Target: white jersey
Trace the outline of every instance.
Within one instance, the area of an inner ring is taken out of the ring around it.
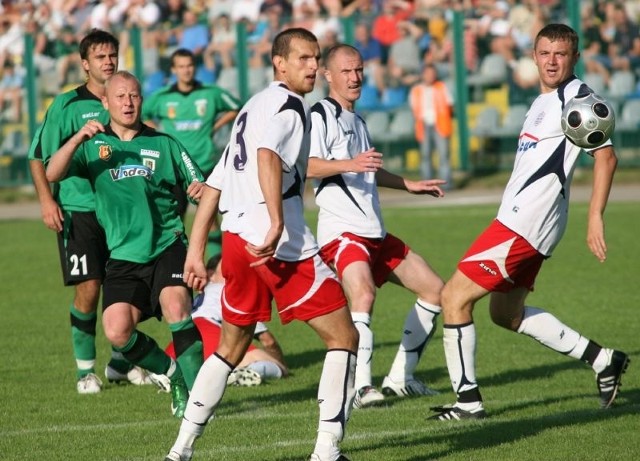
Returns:
[[[238,235],[245,240],[255,245],[263,244],[270,225],[269,215],[259,183],[257,160],[258,149],[265,148],[273,151],[279,155],[282,161],[283,179],[282,191],[284,220],[284,229],[276,250],[274,257],[286,261],[304,260],[315,255],[318,251],[317,243],[304,220],[303,193],[309,152],[310,128],[309,106],[302,97],[290,91],[280,82],[272,82],[269,87],[253,96],[244,106],[235,119],[229,143],[220,161],[208,179],[206,184],[221,190],[220,211],[222,218],[221,229]]]
[[[561,129],[561,115],[564,105],[577,94],[591,91],[583,82],[576,78],[572,78],[560,86],[557,90],[538,96],[529,109],[520,136],[513,171],[504,193],[497,217],[500,222],[523,237],[537,250],[544,255],[550,255],[559,242],[566,229],[571,181],[581,149],[570,142],[564,135]],[[612,144],[608,140],[605,145]]]
[[[202,317],[210,320],[220,326],[222,323],[222,319],[221,296],[224,283],[219,283],[209,282],[205,287],[203,292],[196,296],[194,300],[193,309],[191,314],[192,318]],[[263,322],[257,322],[254,335],[258,335],[269,330]]]
[[[359,173],[349,172],[324,178],[314,186],[316,203],[319,207],[318,228],[318,241],[322,247],[345,232],[368,238],[383,238],[386,234],[381,214],[376,181],[374,172]],[[311,110],[312,123],[310,156],[328,160],[345,160],[353,158],[371,147],[371,141],[365,122],[358,114],[345,110],[333,98],[325,98],[314,105]]]

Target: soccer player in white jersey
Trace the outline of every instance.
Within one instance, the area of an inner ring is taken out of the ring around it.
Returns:
[[[310,142],[310,111],[302,96],[313,90],[320,57],[320,50],[316,37],[306,29],[292,28],[277,34],[272,47],[274,82],[247,102],[236,118],[228,147],[209,179],[194,220],[184,272],[185,280],[193,287],[200,289],[207,278],[203,257],[209,226],[219,207],[222,215],[222,272],[226,282],[222,294],[223,312],[222,335],[217,352],[206,360],[195,382],[177,439],[165,460],[170,461],[190,461],[195,439],[200,436],[223,395],[227,377],[243,357],[252,338],[256,322],[270,320],[272,299],[274,299],[282,322],[287,323],[294,319],[304,321],[324,340],[327,350],[318,389],[319,423],[315,448],[310,461],[348,461],[339,448],[355,393],[353,386],[358,336],[350,316],[345,297],[339,282],[331,270],[320,258],[316,241],[304,221],[302,196]]]
[[[413,374],[422,353],[435,328],[435,322],[440,310],[440,293],[444,283],[422,258],[411,250],[405,243],[385,230],[377,190],[378,186],[404,190],[416,194],[429,194],[439,198],[444,194],[438,185],[445,184],[443,180],[411,181],[382,169],[382,154],[372,147],[366,124],[355,111],[355,105],[360,96],[363,79],[363,61],[358,49],[342,43],[333,47],[326,54],[325,75],[329,88],[329,96],[312,106],[312,130],[308,177],[320,179],[315,186],[316,202],[319,207],[318,238],[323,259],[336,271],[348,298],[352,317],[360,336],[358,350],[355,384],[356,392],[354,407],[364,407],[377,404],[384,400],[384,395],[432,395],[436,393],[415,378]],[[418,298],[406,318],[400,347],[388,375],[383,380],[381,393],[372,385],[371,366],[373,350],[373,335],[370,324],[377,287],[389,281],[411,290]]]
[[[430,418],[441,420],[481,418],[486,416],[475,374],[475,356],[476,334],[472,314],[475,302],[490,293],[490,316],[497,325],[529,336],[551,349],[587,363],[596,373],[601,407],[607,408],[613,403],[629,360],[624,352],[602,347],[569,327],[545,310],[525,304],[525,299],[533,287],[536,276],[544,260],[550,256],[563,235],[567,222],[570,183],[581,149],[573,144],[563,135],[560,122],[563,107],[573,96],[591,90],[573,74],[578,58],[578,36],[574,30],[564,24],[549,24],[540,31],[535,39],[533,56],[541,81],[541,93],[530,107],[520,135],[513,172],[505,190],[497,217],[469,248],[442,292],[443,334],[446,360],[453,389],[458,396],[455,405],[432,408],[437,413]],[[607,259],[603,216],[617,163],[612,143],[608,142],[586,153],[594,157],[594,177],[587,232],[587,243],[590,250],[601,263]]]

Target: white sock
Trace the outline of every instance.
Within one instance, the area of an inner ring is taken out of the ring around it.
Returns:
[[[441,311],[440,307],[418,299],[408,314],[404,322],[403,333],[400,345],[388,375],[391,380],[395,382],[400,382],[412,379],[415,370],[422,354],[434,332],[437,318]]]
[[[590,341],[579,334],[579,333],[560,322],[555,316],[541,309],[529,306],[525,306],[523,319],[517,331],[533,338],[542,344],[556,351],[577,359],[581,359],[589,342]]]
[[[319,415],[318,435],[314,452],[323,459],[335,459],[339,453],[338,444],[344,436],[346,422],[349,418],[353,400],[355,396],[354,379],[356,364],[356,357],[351,352],[344,350],[329,350],[326,354],[318,389]]]
[[[282,377],[282,371],[278,365],[270,361],[263,360],[261,361],[257,361],[250,364],[246,367],[255,371],[260,375],[263,380],[268,379],[278,379]]]
[[[182,421],[177,439],[171,450],[181,454],[191,450],[195,441],[203,432],[206,425],[223,396],[226,386],[227,377],[232,370],[228,363],[223,360],[217,355],[213,353],[203,364],[199,371],[190,394],[186,410]]]
[[[457,394],[477,387],[475,368],[476,333],[474,322],[463,326],[443,326],[443,339],[446,361],[453,390]]]
[[[371,370],[371,364],[373,352],[373,331],[369,328],[371,315],[367,313],[352,312],[351,315],[355,326],[359,333],[359,337],[356,372],[355,383],[355,388],[359,389],[363,387],[372,385]]]

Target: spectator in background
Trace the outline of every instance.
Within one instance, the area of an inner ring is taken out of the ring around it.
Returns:
[[[22,108],[24,80],[23,69],[16,66],[12,59],[7,59],[4,64],[2,75],[0,82],[0,120],[19,122],[22,120]],[[6,108],[8,113],[3,113]],[[9,103],[7,110],[6,103]]]
[[[78,84],[82,79],[80,71],[81,70],[81,59],[77,51],[79,45],[73,30],[70,26],[64,26],[58,35],[54,43],[56,60],[56,71],[58,78],[58,84],[60,89],[69,83]]]
[[[438,155],[439,178],[447,181],[441,188],[447,190],[453,187],[450,159],[450,139],[453,131],[452,127],[453,99],[446,85],[438,79],[437,70],[434,65],[426,65],[422,72],[422,81],[412,87],[409,96],[409,101],[415,120],[415,128],[416,138],[421,146],[421,163],[420,170],[422,179],[433,179],[433,148],[437,149]]]
[[[188,9],[183,12],[183,24],[182,28],[178,30],[178,48],[190,50],[196,59],[196,66],[203,64],[203,55],[209,43],[209,31],[207,26],[199,22],[196,13]]]
[[[372,37],[369,25],[363,22],[360,22],[355,25],[354,36],[355,40],[354,45],[361,55],[363,60],[365,81],[364,85],[372,86],[378,89],[379,93],[383,91],[385,87],[384,78],[384,70],[382,66],[382,46],[378,40]]]
[[[262,3],[262,0],[234,0],[233,3],[230,15],[231,21],[234,23],[238,22],[244,19],[251,21],[249,22],[257,23],[260,15],[260,7]]]
[[[89,16],[89,28],[116,31],[121,27],[128,4],[126,0],[102,0],[94,6]]]
[[[420,50],[416,39],[423,33],[419,27],[408,21],[403,21],[397,24],[400,32],[400,38],[390,45],[388,54],[387,69],[387,85],[392,87],[403,86],[408,87],[420,81],[421,57]]]
[[[399,27],[399,23],[410,19],[413,13],[412,3],[401,0],[383,0],[382,13],[373,20],[372,27],[372,37],[378,40],[382,46],[382,63],[386,65],[390,46],[402,37],[401,32]]]
[[[615,30],[612,41],[609,47],[609,53],[611,60],[611,66],[613,70],[634,71],[640,67],[640,29],[637,24],[632,21],[627,14],[624,4],[616,2],[613,6],[613,18]]]
[[[235,65],[236,53],[236,33],[234,25],[227,14],[222,14],[213,21],[211,39],[207,47],[203,56],[204,63],[206,68],[212,71],[216,71],[221,67],[226,68],[230,68]]]
[[[218,18],[222,15],[226,15],[227,17],[231,17],[232,10],[233,8],[234,0],[215,0],[209,2],[208,17],[210,23]]]

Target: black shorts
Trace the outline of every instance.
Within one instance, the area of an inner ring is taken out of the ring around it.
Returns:
[[[65,212],[63,230],[58,233],[58,245],[64,285],[66,286],[73,285],[89,280],[102,280],[105,275],[105,266],[109,256],[105,232],[99,224],[95,212]]]
[[[110,259],[106,267],[106,276],[103,283],[103,310],[115,303],[127,303],[132,305],[142,312],[144,318],[154,317],[161,318],[162,314],[159,300],[161,289],[171,286],[184,286],[192,294],[191,290],[183,280],[183,271],[186,255],[186,247],[182,240],[177,240],[156,259],[148,263],[143,264],[120,260]]]

